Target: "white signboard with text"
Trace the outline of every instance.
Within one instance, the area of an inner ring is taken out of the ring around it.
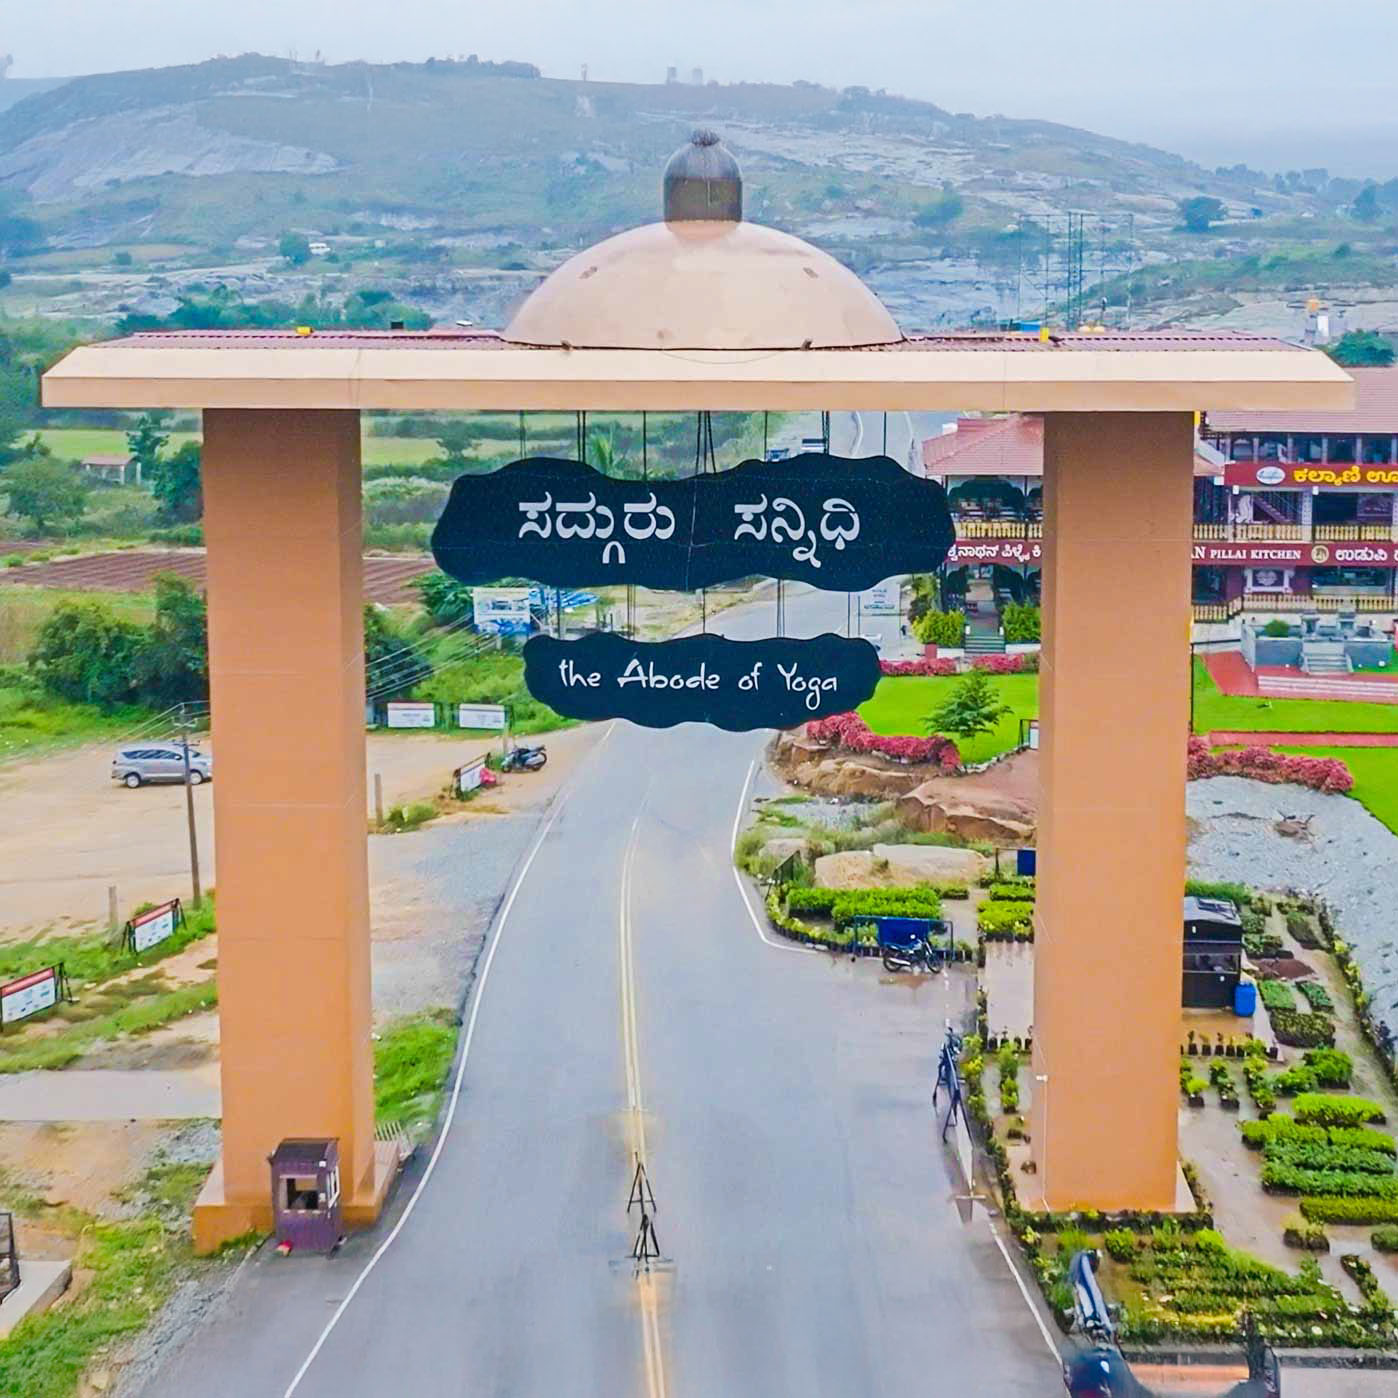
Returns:
[[[458,770],[457,777],[458,793],[464,796],[477,789],[483,784],[483,774],[485,770],[485,763],[483,759],[474,763],[465,765]]]
[[[57,967],[48,967],[0,987],[0,1023],[16,1022],[53,1007],[57,1002],[59,994],[59,973]]]
[[[503,731],[507,726],[506,708],[502,705],[468,704],[459,704],[458,709],[458,726],[462,728]]]
[[[859,594],[861,611],[863,615],[898,614],[901,600],[901,583],[899,578],[886,580]]]
[[[528,631],[531,624],[531,588],[502,588],[476,587],[472,593],[474,625],[480,630]]]
[[[423,729],[435,727],[436,719],[435,704],[428,702],[393,701],[386,704],[386,725],[392,729]]]
[[[131,943],[135,952],[140,953],[162,942],[173,934],[176,924],[178,906],[176,900],[131,918]]]

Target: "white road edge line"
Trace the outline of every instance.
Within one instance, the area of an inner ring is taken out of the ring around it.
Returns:
[[[987,1225],[996,1244],[1050,1352],[1056,1361],[1062,1362],[1062,1356],[1029,1292],[1019,1271],[1005,1246],[999,1232],[988,1218]]]
[[[313,1363],[365,1281],[407,1223],[434,1171],[454,1122],[484,989],[511,910],[536,857],[571,796],[574,784],[583,768],[579,768],[555,796],[553,805],[512,885],[496,921],[489,949],[472,997],[472,1005],[444,1124],[424,1173],[391,1231],[372,1255],[328,1321],[285,1391],[284,1398],[292,1398]],[[588,758],[600,751],[615,730],[613,721]]]
[[[758,915],[752,906],[742,874],[734,859],[743,816],[747,809],[751,790],[760,759],[752,759],[740,797],[735,817],[730,844],[730,864],[740,896],[760,939],[767,945],[787,952],[820,955],[820,951],[816,948],[776,941],[768,936]]]

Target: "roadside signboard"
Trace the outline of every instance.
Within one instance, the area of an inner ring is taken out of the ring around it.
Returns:
[[[436,727],[436,712],[434,703],[423,702],[393,701],[386,704],[386,726],[391,729],[423,729]]]
[[[127,923],[127,943],[133,951],[140,954],[170,937],[178,925],[184,924],[184,916],[180,900],[174,899],[135,916]]]
[[[46,967],[0,986],[0,1025],[17,1022],[54,1007],[63,996],[64,980],[62,965]]]
[[[507,716],[505,706],[501,705],[473,704],[458,704],[457,720],[459,727],[471,729],[499,730],[503,731],[507,726]]]
[[[899,612],[901,597],[901,584],[898,578],[886,580],[860,594],[860,607],[863,615],[895,615]]]
[[[466,764],[456,770],[458,795],[464,796],[477,789],[483,784],[483,774],[485,770],[485,759],[480,759],[473,763]]]
[[[511,633],[530,630],[531,622],[531,590],[527,588],[507,588],[475,587],[472,594],[474,624],[478,630]]]

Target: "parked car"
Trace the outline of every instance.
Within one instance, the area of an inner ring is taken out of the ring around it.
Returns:
[[[181,746],[173,743],[147,743],[120,748],[112,760],[111,778],[133,789],[147,783],[184,782],[184,758]],[[212,779],[212,756],[192,746],[189,750],[190,784],[195,785]]]

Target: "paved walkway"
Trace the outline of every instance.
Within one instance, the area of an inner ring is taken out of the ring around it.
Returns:
[[[1257,696],[1259,692],[1255,675],[1238,650],[1205,653],[1203,657],[1205,665],[1218,688],[1223,693],[1236,696]]]
[[[1339,676],[1311,676],[1293,667],[1261,666],[1255,671],[1247,664],[1239,650],[1206,653],[1203,658],[1206,667],[1220,691],[1231,696],[1258,697],[1266,696],[1398,703],[1398,675],[1362,673]]]
[[[1214,730],[1207,735],[1211,747],[1242,745],[1246,746],[1365,747],[1398,747],[1398,733],[1251,731]]]
[[[46,1070],[0,1075],[0,1121],[49,1122],[201,1119],[222,1117],[217,1064],[186,1070]]]

